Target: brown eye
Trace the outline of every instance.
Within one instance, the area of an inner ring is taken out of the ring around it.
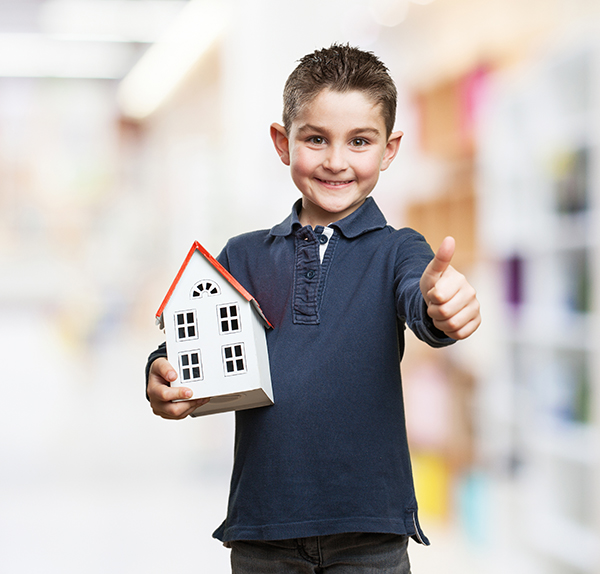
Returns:
[[[313,144],[318,145],[322,145],[324,142],[325,141],[323,137],[319,136],[311,136],[308,141]]]
[[[351,145],[354,147],[362,147],[366,145],[367,145],[368,142],[363,138],[356,138],[352,140]]]

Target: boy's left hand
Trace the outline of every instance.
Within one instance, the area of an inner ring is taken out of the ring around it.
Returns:
[[[450,263],[455,251],[455,240],[451,237],[446,237],[434,257],[425,270],[420,281],[420,288],[428,308],[428,314],[437,328],[453,339],[464,339],[471,335],[481,324],[480,307],[475,290],[468,282],[465,277],[453,268]]]

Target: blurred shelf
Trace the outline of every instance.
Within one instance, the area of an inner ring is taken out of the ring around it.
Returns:
[[[556,457],[565,460],[592,466],[597,464],[596,446],[600,437],[597,429],[590,424],[556,419],[548,419],[540,426],[533,428],[529,426],[525,438],[525,446],[531,451],[547,456]]]
[[[546,306],[524,304],[516,308],[511,309],[511,316],[509,332],[505,333],[503,339],[505,343],[509,342],[538,347],[558,347],[564,349],[594,350],[595,342],[592,337],[593,329],[598,320],[595,315],[562,309],[554,309],[549,312]]]
[[[542,570],[598,574],[600,563],[600,365],[598,361],[600,281],[600,148],[597,128],[600,124],[600,43],[598,39],[564,47],[531,65],[521,77],[499,77],[488,111],[489,119],[480,132],[482,237],[505,283],[499,306],[506,311],[498,351],[505,361],[507,376],[502,380],[490,373],[489,385],[505,385],[504,394],[512,399],[503,417],[481,423],[494,424],[493,431],[506,437],[523,480],[514,480],[516,521],[522,524],[524,546]]]

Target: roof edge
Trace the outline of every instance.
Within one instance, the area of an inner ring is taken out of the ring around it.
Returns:
[[[235,279],[231,273],[220,264],[198,241],[195,240],[176,276],[168,291],[155,316],[158,320],[162,316],[163,312],[189,263],[195,252],[199,251],[218,272],[249,302],[251,302],[268,327],[272,329],[272,326],[262,311],[259,304],[251,294]]]

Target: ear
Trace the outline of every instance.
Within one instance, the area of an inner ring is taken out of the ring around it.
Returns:
[[[402,131],[398,131],[392,133],[389,138],[385,149],[380,169],[382,171],[386,170],[396,156],[398,152],[401,139],[403,135],[404,135]]]
[[[289,141],[286,130],[281,124],[273,123],[270,127],[270,133],[276,150],[282,162],[288,166],[290,165],[289,148]]]

